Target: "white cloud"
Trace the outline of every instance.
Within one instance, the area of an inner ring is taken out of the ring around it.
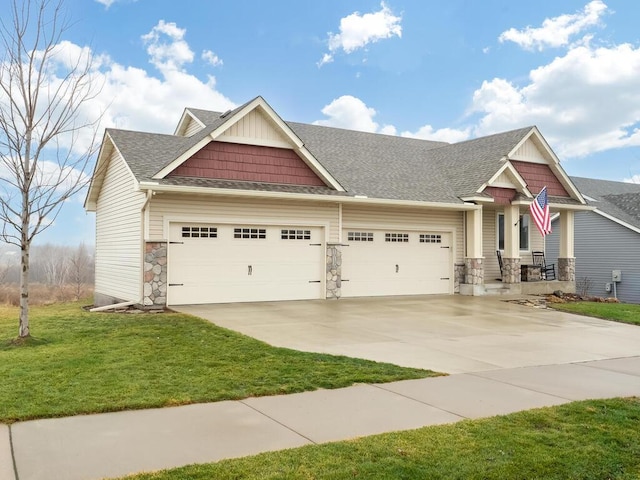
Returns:
[[[455,143],[469,139],[471,135],[471,128],[469,127],[461,130],[450,128],[444,128],[435,130],[431,125],[424,125],[415,132],[405,131],[401,133],[402,137],[416,138],[425,140],[438,141],[450,143]]]
[[[511,41],[528,50],[536,49],[540,51],[547,47],[557,47],[569,45],[570,37],[577,35],[588,28],[599,24],[601,18],[608,9],[607,5],[600,0],[591,0],[582,11],[574,14],[565,14],[552,18],[548,18],[543,21],[542,26],[536,28],[529,26],[522,30],[511,28],[499,36],[499,42]]]
[[[566,157],[578,157],[604,150],[640,145],[640,84],[637,80],[640,69],[640,48],[627,44],[607,48],[596,48],[586,45],[571,48],[564,56],[556,57],[551,63],[532,70],[529,75],[529,82],[523,86],[517,86],[505,79],[499,78],[483,82],[482,86],[474,92],[471,110],[482,114],[473,134],[481,135],[533,124],[540,126],[545,136],[550,140],[557,152]]]
[[[115,3],[123,1],[124,0],[95,0],[96,2],[101,4],[105,6],[107,10],[111,5],[112,5]],[[131,2],[135,2],[138,0],[127,0]]]
[[[215,67],[224,65],[223,64],[223,60],[211,50],[206,50],[202,52],[202,59],[211,65]]]
[[[335,53],[340,50],[348,54],[380,40],[390,38],[394,36],[402,37],[401,16],[395,16],[386,4],[382,1],[380,10],[362,15],[357,11],[341,19],[339,28],[340,32],[336,34],[329,32],[327,41],[329,52],[324,54],[317,66],[321,66],[332,61]]]
[[[161,19],[155,27],[148,33],[141,37],[143,41],[147,46],[147,52],[150,57],[150,62],[157,68],[162,71],[167,70],[174,71],[181,70],[185,64],[191,63],[194,58],[194,54],[185,40],[186,29],[179,28],[174,22],[166,22]]]
[[[629,183],[640,184],[640,174],[635,174],[637,175],[634,175],[630,178],[625,178],[624,181],[625,182]]]
[[[376,132],[379,126],[373,119],[377,112],[372,108],[368,107],[363,101],[350,95],[344,95],[334,100],[322,109],[322,113],[328,117],[328,119],[315,121],[314,124],[324,126],[328,126],[370,132]]]

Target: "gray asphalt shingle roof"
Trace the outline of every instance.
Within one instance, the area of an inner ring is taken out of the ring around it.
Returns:
[[[602,180],[579,177],[571,177],[571,179],[583,195],[587,196],[586,200],[590,205],[607,214],[617,218],[635,227],[640,228],[640,185],[631,183]]]
[[[528,127],[453,144],[291,122],[286,122],[312,154],[347,191],[349,195],[360,195],[377,198],[455,203],[462,203],[461,197],[472,194],[500,168],[502,158],[510,152],[533,127]],[[243,108],[244,104],[221,118],[221,113],[197,109],[187,109],[207,126],[190,137],[155,134],[109,129],[109,133],[136,177],[140,181],[151,180],[155,174],[201,140]],[[160,183],[191,185],[195,182],[203,186],[216,184],[219,188],[239,188],[235,182],[204,182],[180,177],[172,180],[166,179]],[[244,182],[245,186],[258,190],[274,190],[272,186]]]

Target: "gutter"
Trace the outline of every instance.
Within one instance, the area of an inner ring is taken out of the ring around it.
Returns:
[[[279,192],[244,190],[235,190],[219,188],[202,187],[171,185],[163,185],[153,182],[139,182],[139,190],[153,191],[153,193],[186,193],[207,195],[280,199],[313,201],[318,202],[391,206],[409,206],[427,208],[454,210],[476,210],[481,206],[470,203],[447,203],[406,200],[371,198],[364,196],[339,196]]]

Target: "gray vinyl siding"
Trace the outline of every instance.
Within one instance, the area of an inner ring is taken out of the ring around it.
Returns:
[[[578,291],[585,278],[590,280],[591,286],[588,294],[605,297],[614,295],[605,292],[605,284],[611,281],[612,270],[622,270],[622,281],[617,284],[617,296],[621,301],[629,303],[640,303],[640,234],[633,231],[594,212],[580,212],[575,215],[576,286]],[[557,264],[559,245],[559,221],[553,223],[553,232],[547,239],[547,256],[549,261]]]

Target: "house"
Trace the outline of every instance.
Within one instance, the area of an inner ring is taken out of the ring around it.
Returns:
[[[544,184],[548,187],[551,211],[558,214],[566,233],[562,236],[559,280],[564,290],[571,290],[574,281],[573,234],[574,212],[590,208],[560,165],[559,160],[535,126],[453,144],[354,131],[283,121],[261,96],[225,113],[186,108],[173,135],[106,129],[84,208],[96,213],[96,253],[95,304],[129,301],[150,305],[165,305],[425,294],[484,294],[492,280],[500,276],[502,288],[520,292],[520,264],[531,263],[530,251],[543,249],[545,243],[528,217],[529,204]],[[501,275],[495,249],[502,249],[505,267]]]
[[[582,212],[575,214],[575,254],[577,261],[576,272],[577,290],[591,295],[609,297],[617,296],[622,301],[632,303],[640,303],[640,185],[636,184],[576,177],[571,177],[572,182],[576,185],[590,205],[596,208],[592,211]],[[561,226],[554,220],[552,235],[547,237],[547,255],[551,262],[558,257]],[[619,271],[621,275],[620,282],[612,282],[612,271]]]

